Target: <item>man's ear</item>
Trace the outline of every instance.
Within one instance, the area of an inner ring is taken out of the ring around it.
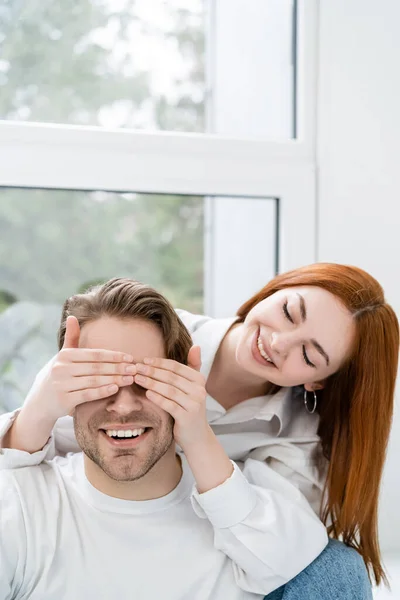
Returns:
[[[307,392],[316,392],[319,390],[323,389],[325,386],[326,381],[324,380],[318,382],[308,383],[304,384],[304,387]]]

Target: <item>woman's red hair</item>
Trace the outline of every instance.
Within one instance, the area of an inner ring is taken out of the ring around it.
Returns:
[[[254,306],[267,297],[284,288],[296,286],[318,286],[335,295],[352,314],[355,322],[355,337],[351,353],[339,371],[329,377],[323,390],[319,393],[318,410],[320,417],[319,433],[325,457],[329,460],[329,465],[321,517],[325,524],[330,523],[328,530],[332,537],[339,539],[359,552],[378,585],[382,580],[387,581],[381,561],[377,528],[377,512],[380,485],[392,419],[399,349],[399,327],[397,318],[392,308],[386,303],[382,287],[371,275],[356,267],[327,263],[319,263],[294,270],[277,276],[248,301],[242,305],[237,314],[243,320]]]

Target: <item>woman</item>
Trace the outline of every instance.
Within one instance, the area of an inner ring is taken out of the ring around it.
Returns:
[[[274,471],[298,487],[321,515],[331,534],[357,550],[379,584],[385,577],[380,558],[377,534],[377,508],[380,482],[392,417],[399,344],[399,328],[395,313],[385,301],[382,289],[376,280],[358,268],[332,264],[316,264],[277,276],[240,308],[235,319],[217,320],[178,312],[202,352],[202,372],[207,380],[207,417],[212,428],[230,458],[239,463],[251,458],[264,462],[266,472]],[[54,373],[48,367],[37,380],[22,411],[4,440],[3,447],[26,450],[33,453],[45,445],[54,423]],[[118,385],[129,385],[133,379],[124,383],[109,362],[97,363],[96,372],[100,377],[91,389],[82,378],[93,374],[93,365],[89,363],[74,376],[72,365],[67,361],[63,366],[63,382],[58,381],[58,401],[71,408],[80,402],[108,396],[111,381]],[[69,419],[55,429],[56,451],[74,450],[72,423]],[[43,452],[28,458],[9,451],[9,466],[28,464],[49,456]],[[295,579],[290,584],[271,594],[271,598],[300,598]],[[277,514],[274,526],[278,534],[288,526],[287,514]],[[332,598],[327,586],[314,597]],[[341,546],[331,544],[327,549],[338,557]],[[77,345],[76,335],[71,334],[68,344]],[[329,561],[319,568],[319,580],[322,573]],[[13,415],[3,427],[3,431],[12,423]],[[310,568],[318,572],[318,559]],[[313,598],[304,588],[303,597]],[[153,372],[152,383],[160,378]]]

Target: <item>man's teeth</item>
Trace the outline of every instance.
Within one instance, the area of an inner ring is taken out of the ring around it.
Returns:
[[[133,437],[137,437],[144,433],[145,432],[145,428],[140,428],[142,429],[128,430],[106,430],[106,434],[110,437],[127,438]]]
[[[264,359],[273,364],[273,362],[266,353],[263,347],[262,343],[261,336],[259,336],[257,342],[258,348],[261,355]]]

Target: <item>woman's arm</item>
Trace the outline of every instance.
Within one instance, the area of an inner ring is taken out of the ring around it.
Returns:
[[[21,410],[1,417],[2,428],[0,442],[3,459],[7,449],[20,450],[36,456],[37,461],[53,458],[49,448],[43,453],[58,419],[69,416],[78,404],[101,399],[116,393],[120,387],[132,384],[136,368],[132,363],[133,358],[123,353],[99,349],[87,349],[79,347],[80,328],[76,317],[68,317],[64,345],[57,355],[39,372]],[[14,467],[37,463],[21,455],[22,464],[14,464]],[[66,451],[74,451],[77,447],[74,445]],[[57,453],[57,443],[53,448],[53,452]]]
[[[47,419],[45,415],[40,415],[34,408],[28,406],[12,413],[8,413],[9,419],[5,418],[2,422],[4,430],[4,435],[0,442],[1,449],[10,449],[21,450],[32,454],[42,450],[47,443],[53,430],[55,423],[54,419]]]
[[[52,459],[57,453],[55,446],[55,436],[51,434],[47,436],[45,444],[35,452],[31,453],[20,448],[18,443],[13,448],[13,438],[11,432],[22,409],[18,409],[12,412],[0,415],[0,471],[8,469],[19,468],[40,464],[42,461]]]
[[[106,356],[104,351],[95,351],[98,355],[85,358],[84,350],[79,348],[79,325],[75,317],[68,317],[65,342],[62,350],[45,365],[36,377],[23,406],[18,410],[0,415],[0,468],[15,468],[36,464],[60,454],[79,451],[73,429],[72,420],[61,418],[73,410],[74,406],[84,401],[100,399],[115,392],[110,389],[110,385],[122,386],[132,383],[122,381],[124,369],[128,366],[134,366],[130,362],[131,357],[127,357],[120,353],[110,353]],[[88,389],[82,388],[83,373],[79,373],[79,378],[73,378],[72,368],[74,360],[81,360],[81,366],[86,365],[87,374],[93,380]],[[178,315],[195,322],[196,326],[208,318],[177,310]],[[95,372],[93,366],[98,366]],[[14,450],[22,451],[17,454]],[[97,363],[90,362],[90,358]],[[30,453],[31,457],[23,453]],[[78,381],[80,386],[74,384]]]
[[[73,452],[79,452],[81,450],[76,441],[73,424],[73,419],[69,417],[60,418],[56,423],[49,435],[46,442],[43,447],[34,452],[29,452],[23,449],[16,449],[12,447],[3,445],[3,440],[7,438],[7,434],[16,420],[21,408],[13,412],[0,415],[0,471],[4,470],[24,467],[38,465],[45,460],[50,460],[58,455],[63,456],[68,453]]]
[[[323,550],[328,542],[326,529],[299,490],[278,474],[265,463],[248,458],[241,471],[237,464],[230,478],[216,488],[202,494],[195,490],[192,499],[193,507],[200,518],[208,518],[214,529],[214,545],[233,560],[236,583],[243,589],[255,593],[267,594],[287,583],[311,563]]]
[[[193,347],[189,354],[187,366],[162,358],[144,360],[144,365],[138,364],[134,381],[147,389],[146,397],[174,417],[174,437],[181,448],[194,477],[196,488],[193,494],[193,506],[199,517],[207,518],[213,526],[215,547],[225,553],[233,562],[237,584],[243,589],[255,593],[267,594],[296,576],[320,554],[328,542],[326,529],[301,492],[268,465],[266,461],[247,459],[242,472],[228,457],[206,420],[205,401],[206,397],[204,377],[199,373],[200,365],[199,347]]]

